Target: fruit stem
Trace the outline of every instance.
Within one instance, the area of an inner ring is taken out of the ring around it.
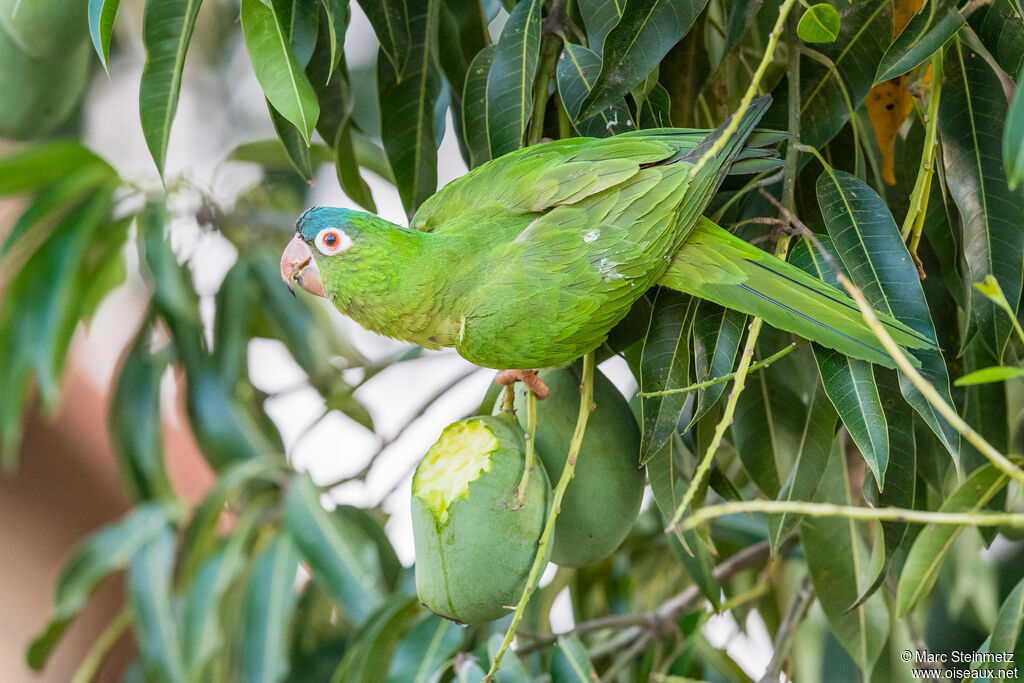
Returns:
[[[549,512],[527,580],[523,593],[516,606],[511,623],[483,682],[493,681],[505,652],[512,642],[530,597],[546,561],[546,547],[551,538],[564,494],[573,476],[589,416],[594,407],[593,398],[595,359],[592,351],[584,357],[580,404],[576,425],[570,445],[567,459],[558,482],[554,491]]]
[[[517,510],[521,508],[525,497],[530,476],[534,467],[535,457],[535,435],[537,427],[537,398],[533,391],[527,388],[526,395],[526,409],[527,423],[525,437],[525,461],[523,474],[516,491],[516,502],[513,509]]]

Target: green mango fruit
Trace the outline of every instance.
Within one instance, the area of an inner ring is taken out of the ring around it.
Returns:
[[[89,36],[88,15],[88,0],[0,0],[0,26],[24,52],[36,57],[54,57],[77,49]]]
[[[515,490],[520,482],[525,462],[525,441],[515,422],[503,417],[481,416],[459,421],[448,426],[417,467],[412,483],[412,514],[416,559],[415,570],[417,593],[422,603],[439,615],[466,624],[485,622],[507,615],[524,590],[551,503],[551,487],[542,468],[536,468],[529,479],[521,507],[515,509]]]
[[[640,432],[628,402],[605,375],[598,370],[595,374],[594,397],[596,408],[589,417],[573,479],[566,490],[556,524],[551,561],[563,567],[582,567],[604,559],[617,548],[629,533],[641,505],[646,475],[639,464]],[[579,412],[581,374],[577,366],[541,371],[539,375],[551,391],[547,399],[537,402],[536,451],[552,482],[558,481],[564,468]],[[516,416],[525,430],[526,423],[526,388],[517,383],[515,397]]]
[[[73,112],[85,87],[89,71],[91,46],[86,41],[57,55],[43,58],[34,57],[24,52],[0,25],[0,94],[0,137],[21,140],[37,138],[51,131],[65,121]]]

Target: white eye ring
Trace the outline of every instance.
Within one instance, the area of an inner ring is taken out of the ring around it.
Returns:
[[[318,233],[314,241],[315,245],[320,252],[325,255],[335,255],[348,249],[353,245],[353,240],[343,231],[337,228],[331,227],[322,230]]]

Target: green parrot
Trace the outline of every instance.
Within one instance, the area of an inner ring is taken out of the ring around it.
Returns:
[[[311,208],[297,220],[297,232],[283,253],[281,266],[284,282],[330,299],[337,308],[369,330],[428,348],[452,347],[474,364],[504,370],[498,381],[524,380],[539,393],[545,393],[529,372],[539,368],[565,365],[598,347],[639,297],[655,284],[675,289],[763,319],[768,323],[857,358],[892,367],[891,360],[862,319],[859,309],[844,293],[732,235],[701,215],[726,174],[763,162],[772,153],[761,147],[779,141],[779,135],[752,131],[771,100],[766,96],[752,102],[723,151],[692,177],[691,169],[721,131],[670,129],[640,130],[603,139],[575,138],[537,144],[489,161],[442,188],[421,205],[407,229],[367,213],[328,207]],[[934,343],[891,317],[878,315],[896,341],[906,348],[931,348]]]

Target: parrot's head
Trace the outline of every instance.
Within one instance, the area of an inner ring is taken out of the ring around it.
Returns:
[[[345,209],[328,207],[314,207],[301,215],[296,224],[296,233],[283,252],[281,262],[281,276],[293,293],[295,283],[316,296],[327,296],[320,273],[331,272],[334,260],[341,258],[343,253],[353,246],[359,234],[359,223],[366,214]]]

